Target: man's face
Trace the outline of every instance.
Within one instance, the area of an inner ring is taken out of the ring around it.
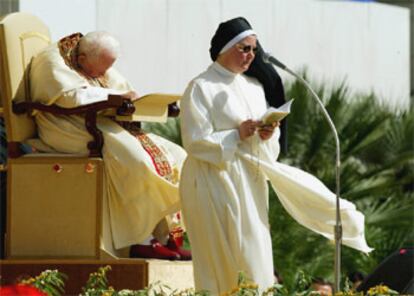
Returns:
[[[248,70],[249,67],[254,58],[257,44],[257,39],[255,35],[250,35],[242,40],[231,48],[222,54],[218,58],[218,62],[229,70],[235,73],[242,73]]]
[[[93,78],[97,78],[103,76],[106,72],[113,64],[115,62],[116,58],[106,52],[102,52],[99,57],[89,57],[84,54],[79,54],[78,59],[78,63],[80,66],[83,73],[87,76]]]

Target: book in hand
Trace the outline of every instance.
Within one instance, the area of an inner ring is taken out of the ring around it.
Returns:
[[[277,107],[279,108],[270,107],[262,117],[262,124],[263,126],[268,125],[272,125],[273,123],[281,121],[284,118],[290,113],[291,105],[294,100],[295,99],[292,99],[287,102],[281,106]]]
[[[158,93],[153,93],[141,97],[133,102],[135,107],[135,111],[133,114],[125,116],[123,115],[115,115],[116,120],[121,121],[132,121],[155,122],[160,122],[164,123],[167,121],[168,113],[168,105],[175,102],[179,101],[181,97],[178,95]]]

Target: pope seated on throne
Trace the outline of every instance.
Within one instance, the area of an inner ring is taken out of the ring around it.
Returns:
[[[108,202],[111,232],[115,249],[130,247],[130,257],[153,258],[176,260],[191,260],[191,252],[182,248],[182,230],[176,223],[174,229],[167,223],[180,209],[178,187],[180,172],[186,153],[181,147],[157,135],[144,132],[137,123],[125,123],[116,121],[115,117],[99,115],[97,119],[97,126],[103,135],[104,142],[102,151],[106,184],[105,188]],[[70,108],[107,100],[108,95],[118,95],[135,100],[139,97],[128,82],[112,66],[119,55],[119,42],[108,33],[96,31],[84,35],[77,33],[66,37],[48,47],[33,58],[30,69],[30,93],[32,101],[49,105],[54,104],[61,107]],[[92,138],[85,126],[84,118],[77,115],[55,115],[44,112],[36,112],[35,117],[40,138],[51,150],[67,153],[88,154],[87,144]]]

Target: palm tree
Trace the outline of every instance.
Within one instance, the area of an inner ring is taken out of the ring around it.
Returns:
[[[414,206],[413,200],[414,160],[413,134],[414,126],[413,109],[396,114],[379,105],[373,95],[351,97],[345,85],[341,84],[328,91],[323,87],[318,87],[317,91],[324,102],[338,130],[341,144],[341,197],[353,201],[366,217],[366,234],[369,245],[375,248],[370,257],[345,247],[342,256],[343,274],[357,270],[369,273],[387,256],[401,246],[414,242],[413,220]],[[335,150],[333,137],[320,112],[303,86],[294,82],[287,89],[287,96],[298,98],[292,107],[292,112],[288,120],[288,135],[289,149],[287,154],[280,157],[280,161],[297,166],[313,174],[322,180],[331,190],[335,191]],[[291,285],[298,266],[311,274],[332,279],[333,263],[333,245],[324,239],[317,237],[293,222],[271,195],[272,204],[270,216],[272,228],[275,261],[280,271]]]

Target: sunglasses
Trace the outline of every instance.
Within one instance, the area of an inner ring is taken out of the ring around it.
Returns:
[[[257,47],[252,47],[254,46],[250,45],[237,44],[236,47],[239,51],[239,52],[243,53],[247,53],[245,54],[252,52],[255,54],[257,53],[258,49]]]

